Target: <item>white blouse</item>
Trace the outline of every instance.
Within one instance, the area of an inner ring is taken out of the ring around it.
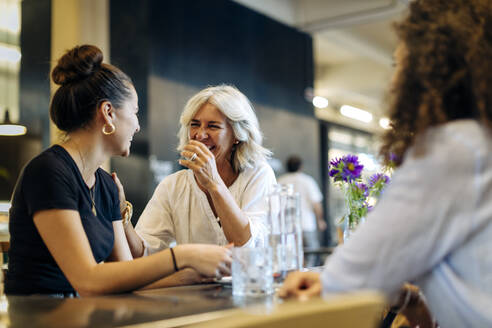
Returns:
[[[135,228],[136,232],[144,241],[147,255],[169,247],[174,241],[178,244],[197,243],[227,245],[228,242],[220,225],[212,210],[205,194],[199,187],[196,181],[192,170],[186,169],[167,176],[157,187],[151,199],[144,210]],[[251,238],[244,246],[254,246],[262,244],[267,232],[267,204],[266,197],[271,191],[276,182],[274,172],[266,162],[260,162],[256,168],[248,168],[241,172],[229,189],[238,206],[249,219]]]

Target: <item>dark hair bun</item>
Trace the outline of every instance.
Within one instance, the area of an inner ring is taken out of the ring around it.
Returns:
[[[102,51],[98,47],[91,45],[83,45],[75,47],[64,54],[59,60],[57,65],[52,72],[52,78],[55,84],[62,85],[77,81],[82,80],[92,75],[92,74],[100,69],[103,59]]]

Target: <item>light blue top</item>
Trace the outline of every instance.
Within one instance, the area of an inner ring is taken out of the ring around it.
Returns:
[[[423,155],[418,155],[417,149],[413,148],[407,153],[404,163],[394,174],[392,180],[375,208],[351,238],[328,259],[322,275],[324,293],[357,289],[380,289],[392,298],[403,282],[410,281],[422,288],[431,310],[441,327],[492,327],[492,139],[488,131],[474,120],[459,120],[432,129],[425,135]]]

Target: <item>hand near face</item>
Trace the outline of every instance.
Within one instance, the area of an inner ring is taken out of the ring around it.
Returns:
[[[122,185],[120,181],[115,172],[114,171],[111,175],[117,187],[118,191],[120,206],[120,212],[122,212],[125,210],[126,206],[126,199],[123,186]]]
[[[190,142],[186,145],[180,155],[188,159],[179,160],[180,164],[192,170],[199,184],[205,188],[210,189],[219,184],[224,184],[218,172],[214,154],[208,149],[206,145],[201,142],[194,140],[190,140]],[[196,156],[192,155],[196,153]]]
[[[296,298],[300,300],[307,300],[311,298],[320,296],[321,294],[322,287],[320,278],[320,274],[315,272],[294,272],[289,274],[284,282],[283,286],[279,292],[279,296],[283,298]]]

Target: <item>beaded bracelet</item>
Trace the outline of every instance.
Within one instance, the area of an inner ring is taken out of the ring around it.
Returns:
[[[171,246],[170,250],[172,258],[174,268],[175,272],[179,271],[179,269],[177,265],[175,254],[173,249]]]
[[[133,208],[132,204],[128,201],[126,201],[126,206],[122,213],[122,218],[123,226],[126,227],[130,221],[133,213]]]

